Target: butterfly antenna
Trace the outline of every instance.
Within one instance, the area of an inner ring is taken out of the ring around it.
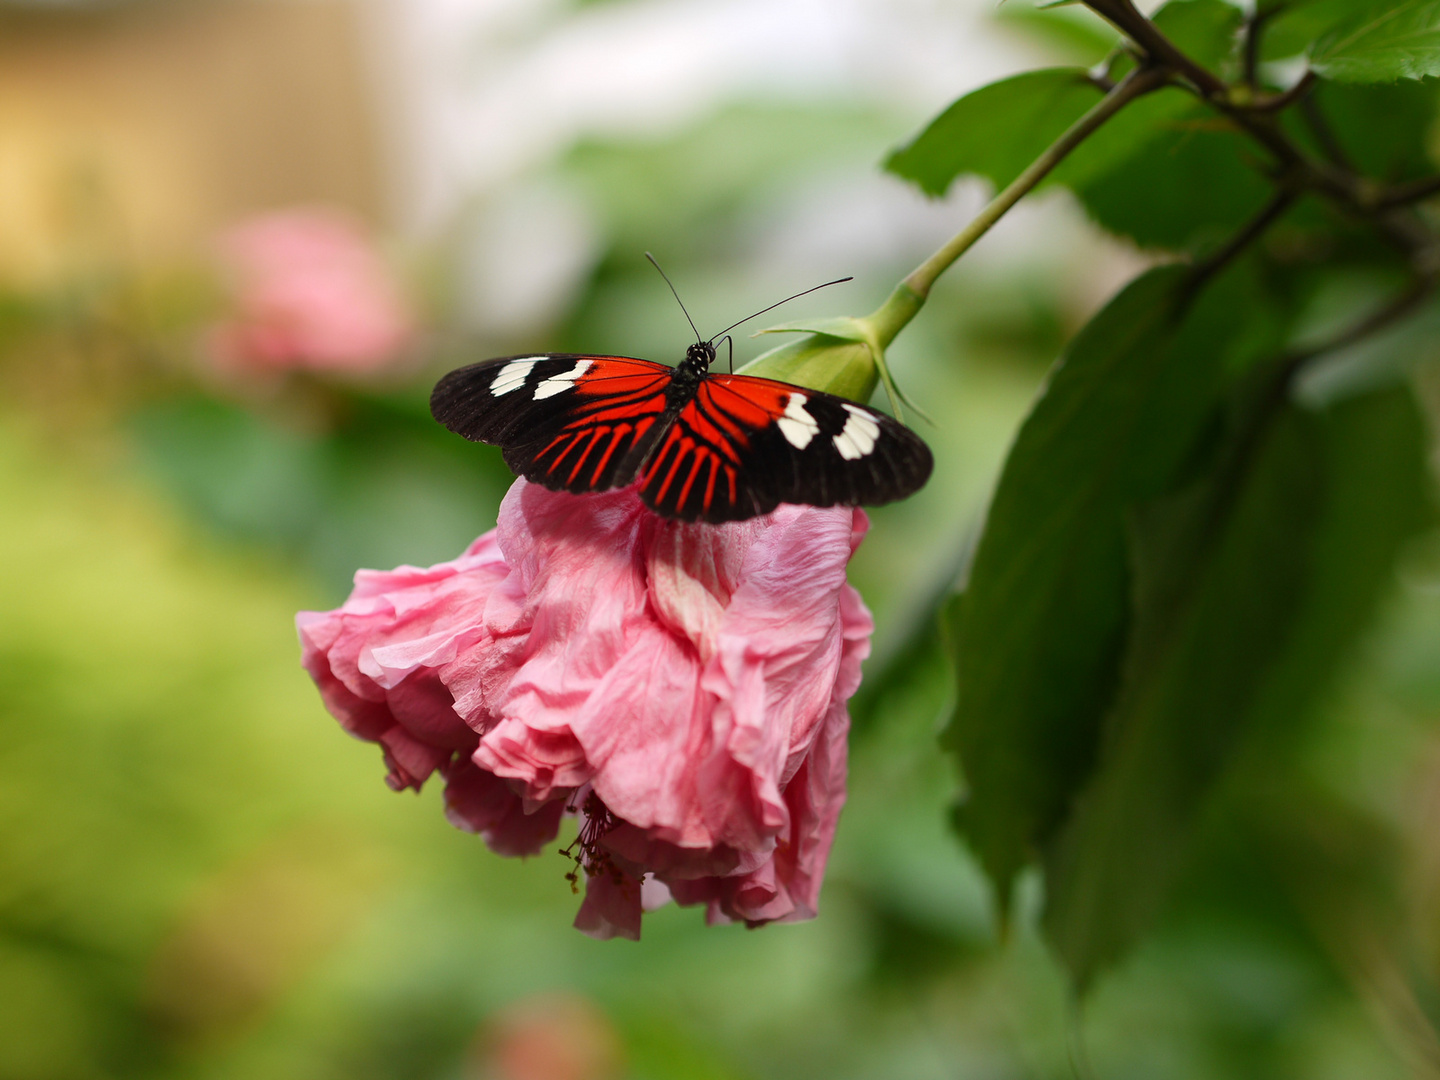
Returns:
[[[699,334],[698,330],[690,317],[673,284],[660,266],[658,262],[650,252],[646,251],[645,256],[661,275],[669,287],[696,335],[697,343],[703,340]]]
[[[829,286],[846,282],[853,280],[853,275],[827,282],[802,291],[762,309],[722,330],[710,340],[712,344],[730,331],[742,324],[792,300]]]

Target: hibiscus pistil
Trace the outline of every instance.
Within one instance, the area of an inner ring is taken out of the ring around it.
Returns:
[[[624,874],[611,855],[601,844],[604,836],[618,826],[619,821],[593,790],[587,794],[580,810],[581,824],[576,836],[568,846],[557,850],[564,857],[574,862],[574,868],[564,876],[571,883],[572,892],[578,894],[579,871],[583,870],[588,879],[602,873],[609,876],[615,884],[621,885]],[[573,805],[566,809],[574,810]]]

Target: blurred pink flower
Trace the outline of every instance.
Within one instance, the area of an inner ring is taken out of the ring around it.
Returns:
[[[414,320],[393,274],[358,224],[336,210],[298,209],[254,216],[229,229],[219,240],[218,254],[230,298],[230,314],[210,331],[207,348],[217,366],[231,370],[267,372],[300,369],[367,375],[400,359],[415,334]]]
[[[814,917],[824,868],[845,794],[847,701],[857,688],[873,622],[844,570],[869,525],[860,509],[783,506],[765,517],[718,526],[669,522],[645,508],[631,489],[578,497],[519,481],[503,502],[497,529],[476,541],[459,559],[430,568],[358,573],[352,597],[339,610],[298,616],[305,661],[330,710],[351,733],[383,745],[393,788],[418,787],[435,770],[445,776],[448,816],[504,854],[531,854],[555,836],[562,811],[580,816],[580,834],[569,849],[585,872],[587,891],[575,925],[596,937],[639,937],[642,905],[705,903],[711,922],[796,920]]]
[[[517,1000],[490,1017],[483,1026],[471,1074],[479,1080],[612,1080],[624,1074],[623,1042],[610,1019],[586,997],[564,992],[539,994]]]

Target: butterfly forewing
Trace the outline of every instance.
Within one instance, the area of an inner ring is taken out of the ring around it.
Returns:
[[[570,354],[547,354],[490,360],[451,372],[438,383],[430,401],[433,415],[449,429],[471,439],[500,445],[508,465],[517,473],[553,489],[579,492],[603,490],[629,481],[657,435],[674,369],[635,358]]]

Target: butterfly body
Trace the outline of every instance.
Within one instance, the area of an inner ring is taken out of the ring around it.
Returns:
[[[507,464],[521,476],[555,490],[594,492],[638,483],[641,499],[659,514],[681,520],[717,523],[759,516],[785,501],[820,506],[878,504],[904,497],[922,486],[933,468],[930,451],[918,436],[888,416],[845,399],[770,379],[709,372],[716,353],[711,342],[692,344],[676,368],[637,358],[583,354],[546,354],[497,358],[454,370],[439,381],[430,400],[433,416],[448,428],[466,438],[500,446]]]

